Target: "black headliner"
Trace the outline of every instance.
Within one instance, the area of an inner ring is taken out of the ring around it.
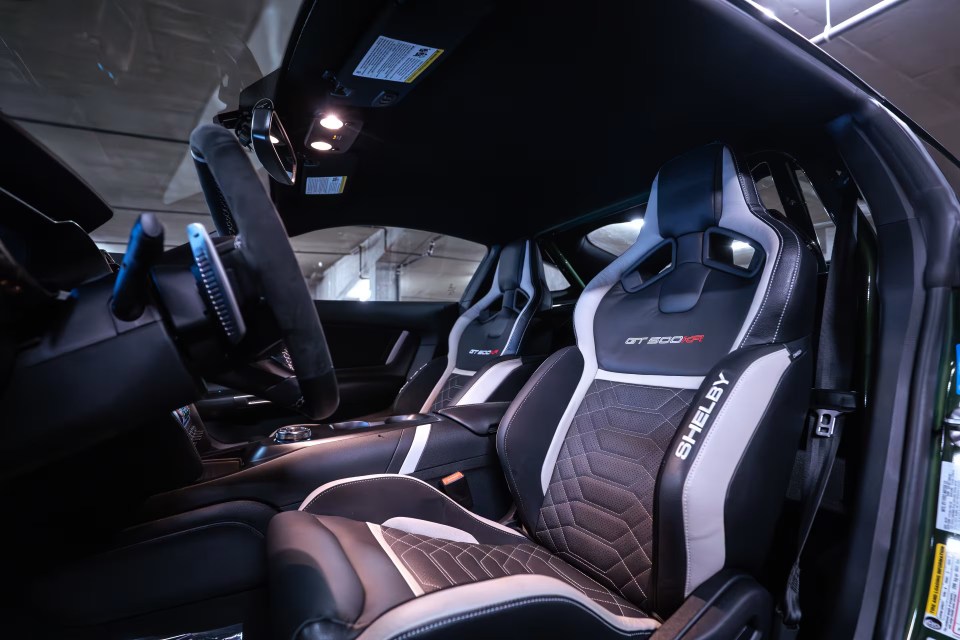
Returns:
[[[823,139],[825,122],[853,109],[862,94],[738,8],[717,0],[672,0],[668,2],[535,2],[514,0],[498,3],[491,14],[397,106],[363,110],[364,130],[348,156],[330,156],[320,174],[350,173],[348,192],[339,196],[304,196],[301,187],[274,187],[274,194],[291,236],[317,228],[354,224],[385,224],[433,230],[489,244],[531,234],[645,193],[659,165],[687,148],[718,139],[740,146],[786,147],[794,140]],[[329,30],[322,44],[305,29],[280,78],[277,107],[298,143],[313,114],[324,109],[326,85],[305,79],[318,78],[318,69],[338,67],[364,30]],[[358,22],[376,4],[373,0],[320,0],[313,14],[330,16],[349,2]]]

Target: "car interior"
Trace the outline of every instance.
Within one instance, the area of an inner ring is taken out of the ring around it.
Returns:
[[[959,161],[867,84],[747,0],[574,3],[485,0],[303,0],[280,69],[243,88],[238,102],[194,130],[185,146],[210,211],[209,223],[186,226],[186,244],[165,248],[165,227],[148,211],[137,218],[123,256],[100,250],[90,235],[114,214],[96,192],[10,118],[0,115],[0,390],[0,489],[7,515],[1,628],[5,637],[156,639],[290,638],[793,638],[901,637],[912,628],[925,535],[921,510],[942,392],[949,385],[960,204],[936,163]],[[394,229],[426,231],[479,247],[480,256],[458,301],[316,300],[291,245],[297,236],[352,225]]]

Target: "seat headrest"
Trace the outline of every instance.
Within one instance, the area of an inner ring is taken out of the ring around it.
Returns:
[[[495,289],[502,293],[507,294],[519,290],[524,292],[527,297],[538,297],[537,307],[542,310],[550,307],[551,303],[548,287],[546,283],[542,258],[536,242],[531,240],[522,240],[509,243],[501,249],[497,268]]]
[[[660,237],[664,238],[677,237],[691,233],[701,232],[718,224],[722,215],[723,178],[723,145],[711,144],[688,152],[666,163],[659,171],[656,182],[657,188],[655,193],[651,193],[651,199],[655,195]]]
[[[515,241],[503,247],[500,254],[497,274],[500,291],[510,291],[521,287],[525,263],[527,256],[527,241]]]

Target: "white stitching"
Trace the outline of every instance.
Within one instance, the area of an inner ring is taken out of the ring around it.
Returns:
[[[464,513],[472,518],[478,523],[500,533],[511,533],[508,531],[494,526],[483,520],[448,497],[438,490],[421,480],[407,476],[398,475],[394,476],[381,476],[346,482],[334,486],[316,495],[307,505],[304,506],[299,510],[306,511],[321,497],[339,488],[370,482],[385,480],[406,480],[415,482],[417,485],[426,488],[435,493],[451,504],[454,505]],[[516,532],[516,536],[528,539],[522,533]]]
[[[503,453],[505,460],[504,468],[508,473],[510,477],[509,479],[514,486],[520,504],[521,512],[524,508],[523,497],[509,463],[509,457],[507,449],[507,439],[513,422],[512,421],[521,411],[525,403],[533,394],[536,389],[554,367],[569,353],[579,349],[575,347],[569,347],[562,354],[553,361],[531,388],[521,401],[516,410],[512,415],[510,420],[505,423],[501,428],[503,431]]]

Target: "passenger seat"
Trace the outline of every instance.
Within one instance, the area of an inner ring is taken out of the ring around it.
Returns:
[[[447,355],[430,361],[416,372],[401,390],[394,404],[393,413],[426,413],[453,406],[486,402],[511,401],[543,360],[550,348],[549,336],[540,329],[536,314],[551,307],[551,296],[545,281],[543,265],[539,249],[533,240],[525,240],[508,244],[502,249],[491,288],[481,299],[464,311],[451,329]]]

